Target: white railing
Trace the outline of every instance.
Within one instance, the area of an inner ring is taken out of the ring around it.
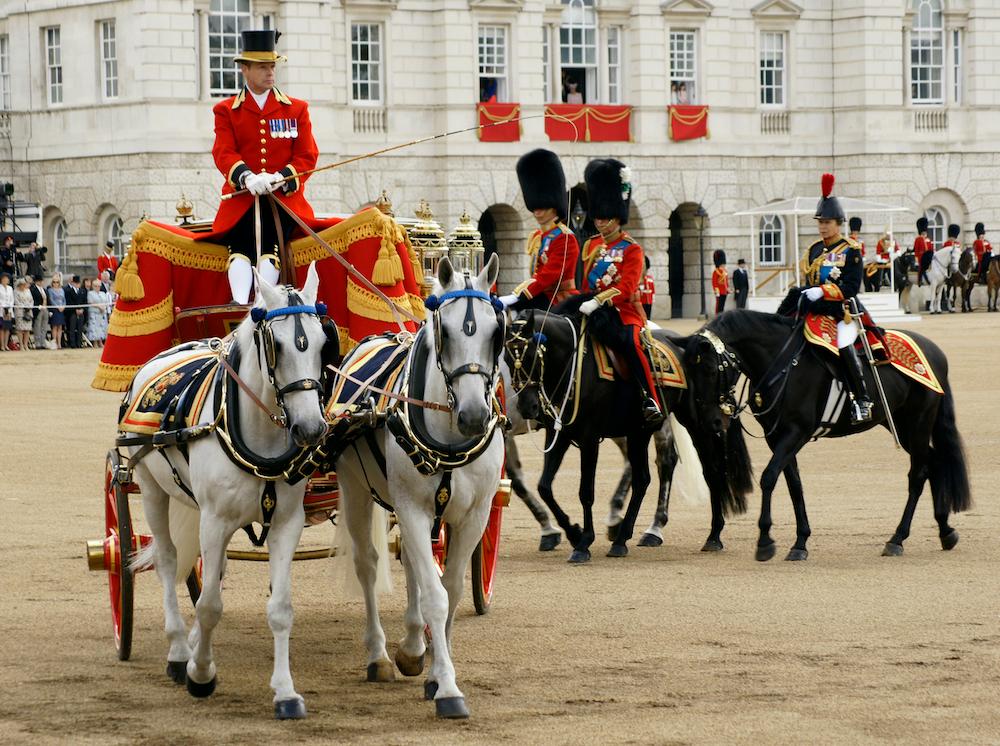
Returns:
[[[784,134],[789,134],[789,111],[765,111],[760,113],[760,132],[765,135]]]
[[[387,118],[386,113],[386,109],[381,107],[357,107],[353,109],[353,132],[357,134],[385,134],[387,129],[386,122]]]
[[[948,112],[944,109],[917,109],[914,113],[914,130],[917,132],[942,132],[948,130]]]

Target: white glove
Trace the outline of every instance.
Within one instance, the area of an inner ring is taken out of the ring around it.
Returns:
[[[819,287],[810,287],[805,290],[804,294],[807,299],[811,301],[816,301],[822,298],[824,294],[823,288]]]
[[[580,309],[581,313],[587,316],[591,315],[591,314],[601,306],[600,302],[595,299],[590,299],[581,304]]]
[[[835,265],[831,270],[829,276],[830,280],[837,280],[841,275],[841,269]]]
[[[276,172],[275,173],[265,174],[261,174],[268,176],[270,182],[268,188],[268,192],[273,192],[278,189],[284,190],[289,184],[283,180],[286,178],[281,174]]]
[[[507,294],[509,295],[500,296],[499,300],[503,305],[505,309],[515,303],[520,297],[516,294]]]
[[[256,174],[251,173],[244,178],[244,187],[252,194],[258,196],[264,195],[270,191],[272,187],[270,177],[268,173]]]

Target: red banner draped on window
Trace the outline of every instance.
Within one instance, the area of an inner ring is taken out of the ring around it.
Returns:
[[[520,140],[520,105],[516,103],[477,103],[477,111],[479,128],[477,132],[480,140],[486,142],[515,142]]]
[[[568,104],[550,104],[545,107],[545,131],[551,141],[603,142],[608,141],[630,141],[630,118],[632,107],[627,105],[590,105]]]
[[[668,132],[671,139],[676,141],[710,137],[708,126],[708,106],[690,105],[670,105],[668,109],[669,117]]]

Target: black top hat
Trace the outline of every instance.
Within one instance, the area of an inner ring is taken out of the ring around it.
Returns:
[[[957,238],[960,233],[960,226],[956,224],[951,224],[948,226],[947,233],[949,238]]]
[[[270,63],[275,62],[283,62],[288,59],[284,56],[278,55],[275,50],[277,41],[281,32],[271,29],[269,30],[246,30],[241,33],[242,45],[242,51],[233,58],[235,62],[251,63],[256,62]]]
[[[738,265],[742,265],[745,264],[745,259],[743,258],[739,258],[737,262]]]
[[[589,202],[588,211],[592,219],[608,219],[617,218],[622,226],[627,224],[632,187],[630,172],[622,162],[610,158],[593,160],[585,167],[584,178],[587,189]]]
[[[568,213],[566,181],[561,162],[556,154],[546,149],[536,149],[523,155],[516,164],[516,171],[526,206],[530,210],[550,208],[556,209],[560,221],[566,222]]]
[[[713,262],[715,267],[719,267],[726,264],[726,256],[725,251],[721,249],[718,249],[713,252]]]
[[[114,242],[110,240],[107,240],[105,246],[109,249],[113,249],[114,247]]]
[[[849,227],[851,232],[859,232],[862,227],[862,218],[854,216],[849,219]]]
[[[834,174],[822,174],[821,184],[822,190],[822,196],[817,204],[816,213],[813,218],[820,220],[825,219],[830,219],[835,220],[842,224],[845,219],[845,214],[836,197],[831,196],[835,180]]]
[[[981,236],[985,234],[985,228],[983,222],[978,222],[975,226],[974,231],[976,236]]]
[[[927,232],[929,224],[928,219],[923,216],[918,218],[916,222],[916,226],[918,233],[922,233]]]

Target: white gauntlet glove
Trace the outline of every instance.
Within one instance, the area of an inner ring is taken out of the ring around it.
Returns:
[[[499,301],[503,304],[504,308],[508,308],[509,307],[516,302],[520,297],[516,294],[507,294],[499,297]]]
[[[263,195],[271,191],[271,184],[270,175],[266,173],[258,174],[251,173],[244,178],[243,182],[244,188],[252,194],[258,196]]]
[[[283,191],[289,183],[284,181],[285,177],[281,174],[276,172],[275,173],[265,174],[269,179],[268,191],[273,192],[279,189]]]
[[[819,300],[823,297],[824,293],[823,289],[819,286],[807,288],[803,293],[807,299],[811,301],[815,301]]]
[[[594,311],[598,309],[601,305],[599,301],[595,299],[590,299],[581,304],[580,309],[581,313],[587,316],[591,315]]]

